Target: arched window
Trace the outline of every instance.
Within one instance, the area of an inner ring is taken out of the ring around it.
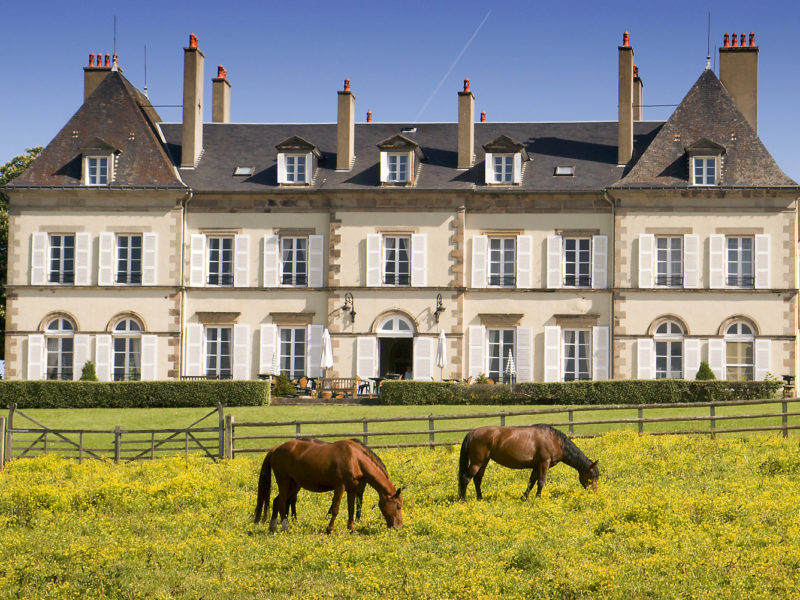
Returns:
[[[141,340],[142,328],[139,322],[132,318],[125,318],[116,323],[112,331],[113,347],[113,381],[138,381],[141,377]]]
[[[63,317],[56,317],[47,323],[45,328],[46,350],[46,379],[51,380],[73,380],[73,372],[74,334],[76,328],[70,319]]]
[[[399,315],[392,315],[384,320],[377,329],[377,333],[379,337],[413,337],[414,333],[414,327],[407,318]]]
[[[725,333],[726,379],[735,381],[754,380],[754,336],[753,331],[749,325],[743,322],[735,322],[728,327]]]
[[[656,379],[669,378],[683,378],[683,330],[679,324],[673,321],[666,321],[658,325],[654,333],[654,337],[656,360]]]

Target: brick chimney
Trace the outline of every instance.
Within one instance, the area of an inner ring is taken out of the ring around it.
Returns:
[[[354,151],[355,107],[355,97],[350,88],[350,79],[344,79],[344,89],[338,92],[337,144],[337,155],[336,170],[349,171],[352,167],[355,158]]]
[[[465,78],[463,91],[458,92],[458,146],[457,169],[468,169],[473,166],[474,156],[474,132],[475,110],[475,98],[470,89],[470,82],[468,78]]]
[[[199,50],[197,37],[192,33],[190,37],[189,46],[184,48],[184,81],[181,167],[194,167],[199,159],[203,145],[203,84],[204,54]]]
[[[212,122],[217,123],[230,123],[230,92],[231,84],[227,79],[227,75],[226,71],[222,65],[218,65],[218,73],[216,78],[212,78]]]
[[[639,73],[638,67],[634,63],[633,70],[634,75],[633,78],[633,121],[639,121],[643,120],[643,83]]]
[[[724,45],[719,48],[720,58],[719,66],[720,74],[720,80],[736,102],[738,108],[749,122],[753,129],[757,132],[758,109],[758,55],[759,49],[755,42],[755,34],[751,32],[748,40],[745,33],[741,33],[740,43],[737,43],[737,33],[732,33],[732,43],[727,32],[724,36]]]
[[[89,53],[89,65],[84,68],[84,102],[89,97],[111,70],[110,54],[105,54],[105,64],[103,64],[103,55],[100,53]],[[95,64],[95,56],[98,58]]]
[[[619,48],[619,96],[618,145],[618,165],[625,165],[631,160],[633,152],[633,90],[634,86],[633,75],[633,59],[634,53],[629,40],[629,34],[625,30],[623,38],[623,43]]]

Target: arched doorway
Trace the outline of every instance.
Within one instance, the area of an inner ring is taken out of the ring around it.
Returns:
[[[377,330],[379,349],[379,377],[386,377],[401,376],[412,370],[413,360],[413,345],[414,327],[409,319],[401,315],[394,314],[387,317],[378,325]]]

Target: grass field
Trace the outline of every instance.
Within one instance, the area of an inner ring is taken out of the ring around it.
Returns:
[[[345,532],[343,514],[333,535],[323,536],[330,494],[301,493],[298,505],[300,517],[287,534],[268,534],[266,526],[251,523],[259,458],[243,457],[220,463],[175,458],[120,465],[95,460],[82,465],[51,457],[12,462],[0,476],[0,598],[567,598],[800,598],[800,456],[797,439],[774,436],[729,437],[639,436],[626,431],[577,442],[589,457],[600,459],[601,483],[598,495],[582,490],[575,471],[560,464],[553,471],[541,499],[525,504],[518,500],[529,473],[490,466],[484,481],[485,502],[477,502],[471,487],[466,504],[455,501],[457,448],[389,450],[380,452],[394,481],[405,489],[404,529],[387,532],[376,508],[377,496],[370,490],[365,497],[365,518],[354,535]]]

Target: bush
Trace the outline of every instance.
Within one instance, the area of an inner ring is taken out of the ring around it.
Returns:
[[[715,376],[707,361],[702,361],[699,368],[695,379],[702,381],[716,380]]]
[[[520,383],[513,386],[495,385],[409,381],[384,381],[378,403],[388,405],[426,405],[430,404],[459,405],[515,404],[520,405],[604,405],[627,404],[666,404],[771,398],[781,386],[781,382],[769,381],[690,381],[675,379],[655,380],[623,380],[546,383]]]
[[[97,382],[98,378],[96,374],[96,370],[95,365],[92,360],[87,360],[83,367],[80,379],[80,381],[90,381]]]
[[[272,396],[278,397],[297,396],[297,390],[294,384],[292,384],[286,372],[283,372],[274,378],[271,392]]]
[[[213,407],[218,401],[226,406],[257,406],[269,403],[269,383],[265,381],[195,381],[99,382],[77,381],[6,381],[0,382],[0,406],[9,407],[16,402],[19,408],[141,408],[168,407]]]

